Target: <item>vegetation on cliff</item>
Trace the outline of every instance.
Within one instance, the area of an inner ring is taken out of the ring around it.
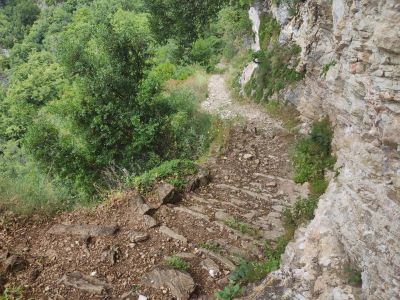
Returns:
[[[206,75],[203,70],[212,71],[223,53],[238,51],[241,38],[251,30],[243,4],[221,0],[184,2],[160,0],[154,1],[130,0],[71,0],[63,1],[49,0],[39,8],[36,2],[24,0],[8,0],[0,9],[0,45],[10,51],[0,58],[0,72],[9,81],[0,89],[0,184],[1,206],[24,213],[57,211],[78,203],[92,202],[103,192],[114,187],[116,182],[124,181],[127,175],[132,178],[172,160],[195,160],[207,149],[214,135],[212,118],[198,110],[198,102],[206,97]]]

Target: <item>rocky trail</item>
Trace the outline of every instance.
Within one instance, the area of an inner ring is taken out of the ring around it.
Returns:
[[[209,81],[209,98],[202,105],[204,109],[223,118],[241,118],[241,123],[233,126],[221,154],[206,164],[207,172],[201,172],[194,181],[198,187],[179,196],[170,184],[160,183],[150,195],[142,196],[133,191],[118,192],[96,208],[66,212],[50,220],[32,219],[23,221],[6,217],[0,225],[0,281],[7,281],[9,286],[22,286],[27,296],[37,299],[212,299],[213,293],[227,283],[227,277],[242,257],[249,259],[263,259],[263,241],[275,241],[283,232],[281,214],[285,207],[291,206],[299,196],[307,196],[307,186],[296,185],[291,179],[291,168],[288,155],[290,139],[278,122],[270,118],[253,105],[240,105],[232,101],[222,75],[212,75]],[[174,269],[166,263],[166,258],[176,255],[189,265],[186,271]]]

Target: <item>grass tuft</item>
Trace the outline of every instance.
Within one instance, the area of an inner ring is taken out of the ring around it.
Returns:
[[[355,286],[361,286],[362,284],[362,279],[361,272],[352,268],[353,267],[347,266],[346,266],[344,270],[346,272],[347,276],[348,283]]]
[[[159,166],[151,170],[133,178],[127,180],[141,192],[144,193],[150,191],[153,186],[157,181],[161,180],[165,180],[178,188],[182,188],[186,182],[185,177],[194,174],[198,171],[197,165],[193,161],[187,160],[172,160],[163,163]]]
[[[166,263],[170,266],[178,270],[185,271],[187,271],[189,268],[190,267],[188,263],[187,263],[181,258],[175,255],[167,258],[166,259]]]
[[[247,234],[255,237],[259,236],[259,231],[255,228],[254,228],[247,224],[241,222],[233,218],[225,220],[224,224],[231,228],[239,231],[243,234]]]
[[[213,252],[218,252],[220,251],[220,247],[217,243],[210,241],[212,242],[206,242],[199,244],[199,247],[205,249],[209,250]]]

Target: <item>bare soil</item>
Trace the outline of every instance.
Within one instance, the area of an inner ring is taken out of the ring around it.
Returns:
[[[297,185],[291,180],[291,167],[288,154],[292,139],[278,122],[270,118],[254,105],[240,105],[232,101],[222,75],[212,75],[209,84],[209,98],[202,105],[205,110],[225,118],[241,117],[242,121],[231,129],[229,137],[220,155],[209,161],[206,166],[211,171],[212,183],[196,191],[185,194],[180,203],[165,205],[149,214],[159,223],[153,228],[148,228],[143,216],[132,211],[128,203],[135,191],[125,191],[113,194],[106,201],[95,208],[65,212],[52,218],[35,217],[25,220],[12,215],[4,215],[0,224],[0,271],[6,279],[8,286],[23,286],[26,298],[41,299],[138,299],[138,295],[143,295],[151,299],[174,299],[168,288],[154,289],[142,282],[143,275],[160,265],[166,265],[165,258],[175,254],[182,255],[190,266],[188,271],[197,286],[190,299],[211,299],[214,292],[219,289],[230,271],[228,265],[214,257],[220,257],[235,265],[241,255],[253,259],[262,259],[262,245],[265,240],[274,241],[283,231],[280,215],[284,208],[289,206],[300,196],[305,196],[308,191],[306,187]],[[93,237],[64,234],[50,234],[48,229],[57,224],[71,224],[118,225],[119,231],[113,235]],[[61,281],[64,275],[77,271],[107,284],[107,291],[101,294],[90,293],[67,285]],[[4,270],[6,257],[18,256],[28,263],[20,270]],[[220,275],[215,278],[199,265],[208,256],[220,267]],[[135,243],[131,242],[129,235],[133,230],[149,233],[149,239]],[[186,239],[187,243],[161,233],[159,226],[165,226]],[[248,230],[236,230],[227,226],[227,219],[242,222]],[[207,250],[217,255],[211,255],[201,249],[215,242],[219,247]]]

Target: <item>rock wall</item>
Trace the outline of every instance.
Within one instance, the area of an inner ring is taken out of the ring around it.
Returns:
[[[338,159],[336,167],[340,169],[340,175],[332,179],[326,194],[322,197],[314,220],[305,228],[300,229],[284,255],[281,269],[273,273],[259,286],[253,289],[247,299],[400,299],[400,0],[309,0],[301,4],[295,17],[289,17],[287,8],[284,3],[277,7],[267,2],[267,8],[282,25],[280,42],[293,41],[302,47],[300,68],[307,69],[306,78],[295,87],[280,93],[280,98],[295,104],[305,120],[317,119],[328,114],[335,126],[334,148]],[[362,289],[353,287],[348,284],[344,270],[345,265],[352,265],[362,271]]]

